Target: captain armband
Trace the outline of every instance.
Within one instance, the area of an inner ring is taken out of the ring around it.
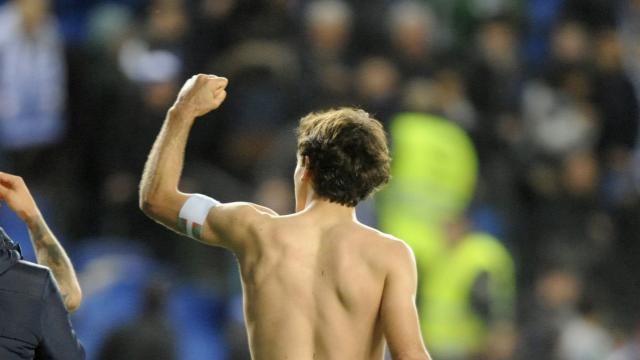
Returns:
[[[201,194],[194,194],[189,196],[189,197],[180,210],[179,214],[177,227],[178,231],[196,240],[201,240],[201,237],[204,223],[211,208],[217,206],[221,203],[214,199]]]

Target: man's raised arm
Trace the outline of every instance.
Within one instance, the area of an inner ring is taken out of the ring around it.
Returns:
[[[76,310],[80,305],[82,298],[82,294],[74,268],[65,251],[48,226],[22,178],[11,174],[0,172],[0,201],[6,203],[27,225],[38,263],[51,269],[63,299],[66,309],[71,312]]]
[[[423,343],[415,301],[417,288],[417,271],[413,253],[409,247],[401,241],[393,243],[393,247],[388,253],[390,264],[388,273],[385,282],[381,304],[381,318],[383,326],[383,331],[393,359],[398,360],[427,360],[431,359]]]
[[[228,82],[226,78],[202,74],[191,77],[183,86],[174,105],[170,108],[162,128],[153,146],[146,163],[140,186],[139,202],[143,212],[156,221],[175,231],[192,237],[205,243],[235,249],[234,239],[242,239],[247,227],[241,225],[265,212],[254,205],[245,203],[218,204],[215,200],[201,195],[193,195],[180,192],[178,188],[184,161],[184,154],[190,130],[196,118],[218,108],[226,97],[226,87]],[[214,207],[210,214],[209,210]]]

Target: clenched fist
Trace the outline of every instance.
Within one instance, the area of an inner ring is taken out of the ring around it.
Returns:
[[[36,217],[40,214],[37,206],[26,185],[21,177],[6,173],[0,171],[0,202],[6,203],[23,221],[28,222]]]
[[[184,84],[179,93],[174,107],[184,113],[194,117],[198,117],[218,108],[224,100],[226,96],[226,87],[229,81],[225,78],[212,75],[199,74],[192,77]]]

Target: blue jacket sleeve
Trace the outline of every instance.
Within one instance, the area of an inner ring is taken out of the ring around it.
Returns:
[[[58,289],[52,277],[51,273],[49,273],[43,295],[44,307],[41,318],[41,341],[36,352],[36,359],[63,359],[67,360],[85,359],[85,352],[74,331],[71,324],[68,313],[65,307]]]

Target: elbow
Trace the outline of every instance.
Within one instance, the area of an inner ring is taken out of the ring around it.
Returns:
[[[144,186],[141,186],[139,193],[139,197],[138,202],[139,207],[145,214],[151,209],[152,205],[153,194],[147,189],[146,190]]]
[[[140,194],[139,199],[139,206],[140,210],[148,216],[153,218],[159,203],[161,203],[160,196],[156,193],[145,192]]]
[[[78,287],[65,296],[64,302],[66,310],[70,312],[75,312],[80,306],[81,305],[83,296],[80,288],[78,285]]]
[[[150,216],[152,212],[154,207],[153,203],[149,199],[142,196],[140,196],[139,203],[139,207],[142,212],[148,216]]]

